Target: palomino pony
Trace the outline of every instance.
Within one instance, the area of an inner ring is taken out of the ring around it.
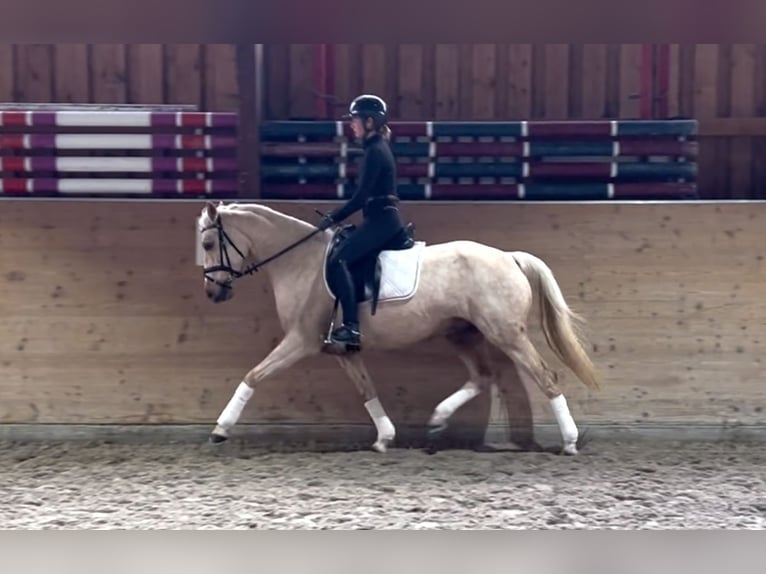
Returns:
[[[427,246],[422,242],[402,251],[387,251],[382,281],[393,281],[393,287],[379,295],[380,306],[374,316],[363,306],[360,315],[364,349],[388,350],[408,346],[435,336],[445,336],[468,370],[468,382],[437,405],[428,423],[434,434],[444,430],[453,412],[488,388],[495,374],[489,353],[499,349],[513,361],[522,379],[539,387],[550,402],[562,436],[564,454],[577,454],[578,431],[554,372],[549,370],[527,335],[527,318],[533,302],[533,287],[539,292],[543,329],[549,346],[588,388],[598,388],[597,374],[575,331],[573,321],[580,319],[568,306],[550,269],[544,262],[527,252],[507,252],[472,241],[455,241]],[[233,281],[262,267],[270,278],[284,338],[261,362],[246,374],[217,420],[210,442],[224,442],[261,381],[323,350],[323,336],[337,309],[323,275],[329,245],[334,235],[331,230],[320,231],[311,224],[259,204],[215,204],[208,202],[198,220],[204,268],[204,287],[208,298],[217,304],[233,298]],[[337,354],[338,360],[365,400],[365,406],[378,432],[373,449],[383,453],[395,437],[395,428],[381,404],[360,353]]]

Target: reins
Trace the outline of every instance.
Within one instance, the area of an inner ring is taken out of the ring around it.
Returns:
[[[231,260],[228,253],[227,244],[231,245],[232,247],[243,260],[246,258],[245,254],[239,249],[224,229],[220,216],[214,224],[205,227],[200,230],[203,232],[214,228],[218,230],[219,244],[219,265],[203,268],[203,274],[206,279],[224,288],[231,288],[231,284],[234,280],[259,271],[261,267],[278,258],[307,241],[323,230],[318,228],[299,240],[289,245],[278,252],[261,261],[252,264],[241,271],[234,269],[231,265]],[[224,282],[219,281],[208,274],[219,271],[228,272],[230,277]]]

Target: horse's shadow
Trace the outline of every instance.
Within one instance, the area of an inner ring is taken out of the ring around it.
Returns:
[[[431,436],[422,450],[427,454],[432,455],[441,451],[460,450],[472,450],[479,453],[505,453],[528,454],[561,454],[561,446],[543,446],[535,440],[533,438],[525,441],[512,441],[514,446],[496,446],[488,444],[464,444],[438,436]],[[587,428],[580,433],[576,444],[578,451],[582,451],[592,440]]]

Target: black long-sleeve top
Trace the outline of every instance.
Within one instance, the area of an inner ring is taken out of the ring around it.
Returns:
[[[392,197],[396,197],[396,163],[391,149],[387,141],[380,134],[375,134],[364,140],[364,153],[360,167],[357,190],[348,202],[333,212],[332,217],[336,223],[344,220],[362,208],[365,217],[373,217],[386,205],[392,205]]]

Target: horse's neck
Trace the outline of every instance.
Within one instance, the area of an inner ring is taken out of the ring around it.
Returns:
[[[268,262],[263,268],[270,280],[276,301],[277,309],[283,324],[290,323],[301,315],[303,305],[308,301],[318,273],[322,270],[323,255],[329,238],[323,233],[319,234]],[[256,263],[265,260],[304,238],[314,230],[312,226],[278,212],[252,205],[245,215],[255,216],[259,222],[246,222],[252,243],[256,247],[254,255]]]

